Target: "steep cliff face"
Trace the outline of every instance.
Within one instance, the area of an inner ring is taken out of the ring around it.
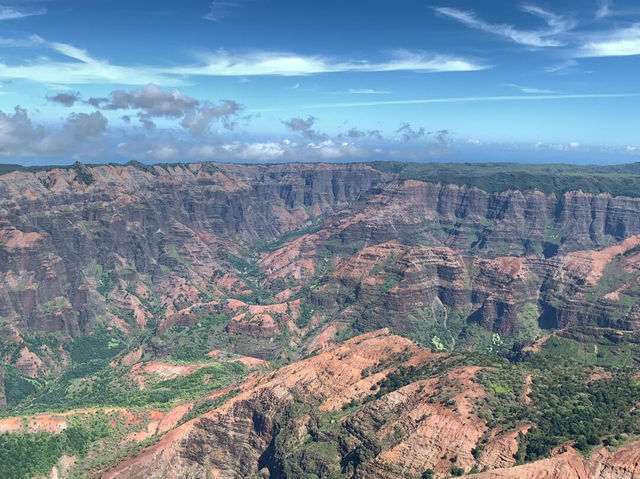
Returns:
[[[453,347],[458,338],[473,342],[473,324],[505,336],[516,336],[523,340],[536,338],[540,327],[548,329],[591,326],[636,331],[640,326],[638,285],[640,258],[637,247],[640,236],[633,236],[622,242],[596,250],[580,251],[547,259],[536,256],[483,258],[442,246],[412,246],[393,241],[363,248],[353,254],[326,256],[327,248],[332,247],[331,230],[323,229],[317,233],[304,236],[263,258],[259,264],[268,276],[268,282],[275,286],[279,278],[295,273],[302,283],[322,286],[309,290],[305,299],[336,321],[353,326],[361,332],[388,326],[410,335],[424,331],[432,335],[445,334],[447,347]]]
[[[425,183],[413,180],[391,182],[371,192],[367,202],[350,215],[344,215],[333,223],[334,236],[349,242],[363,241],[370,245],[395,240],[405,244],[442,245],[488,257],[513,255],[518,256],[533,254],[549,257],[571,251],[601,247],[640,232],[640,199],[585,194],[580,192],[570,192],[558,198],[554,195],[546,195],[538,191],[509,191],[491,194],[475,188]]]
[[[0,314],[5,354],[17,358],[21,337],[31,332],[63,332],[63,336],[89,334],[98,323],[113,326],[127,335],[142,328],[164,336],[171,327],[193,327],[207,311],[228,315],[231,321],[224,332],[234,338],[235,351],[267,358],[281,354],[285,343],[291,347],[312,350],[348,324],[363,332],[389,326],[400,332],[444,336],[448,349],[475,324],[501,335],[535,336],[537,326],[556,329],[574,325],[637,329],[640,314],[635,289],[638,259],[634,235],[640,232],[640,199],[572,193],[557,197],[537,192],[508,191],[490,194],[476,188],[393,180],[393,176],[363,165],[245,165],[193,164],[169,166],[103,166],[10,173],[0,176]],[[226,306],[227,299],[240,300],[247,306],[286,304],[287,311],[239,311]],[[156,354],[169,354],[172,342],[151,345]],[[314,308],[300,310],[300,300]]]
[[[0,316],[16,321],[15,327],[41,331],[61,331],[72,335],[92,331],[94,320],[109,320],[103,298],[120,282],[149,282],[173,301],[183,289],[179,282],[198,283],[205,287],[216,271],[233,271],[227,256],[257,241],[270,241],[302,225],[311,217],[322,217],[344,208],[357,199],[362,192],[385,179],[383,174],[363,165],[353,165],[340,168],[324,165],[277,166],[273,167],[204,164],[169,167],[150,167],[144,171],[131,167],[114,166],[84,167],[81,175],[77,169],[55,169],[34,173],[13,172],[0,177]]]

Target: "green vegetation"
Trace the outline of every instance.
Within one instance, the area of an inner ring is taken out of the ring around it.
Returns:
[[[51,315],[63,309],[68,305],[67,300],[63,297],[58,297],[54,299],[39,305],[39,310],[46,315]]]
[[[572,339],[557,336],[553,336],[545,342],[540,352],[540,356],[544,358],[560,357],[566,360],[576,361],[589,366],[622,367],[635,366],[640,358],[640,346],[632,342],[620,341],[614,342],[603,335],[598,338],[585,338],[579,342]]]
[[[168,407],[179,401],[197,399],[215,390],[228,386],[246,374],[247,368],[239,362],[212,362],[186,376],[173,379],[163,380],[149,376],[146,381],[147,389],[140,390],[132,380],[126,376],[126,370],[116,369],[98,360],[93,360],[85,364],[75,366],[65,373],[57,380],[40,389],[33,395],[28,397],[9,411],[12,415],[43,410],[65,410],[90,407]]]
[[[553,447],[573,442],[577,450],[585,453],[603,441],[607,444],[619,441],[621,437],[640,433],[640,414],[634,409],[640,400],[640,384],[633,377],[633,370],[611,369],[593,377],[594,370],[556,356],[535,356],[523,363],[513,363],[505,362],[479,373],[477,379],[484,387],[487,394],[478,411],[480,417],[486,420],[490,427],[499,427],[505,430],[511,430],[522,424],[534,424],[531,430],[519,438],[520,448],[517,457],[520,462],[536,460],[546,456]],[[532,376],[528,403],[522,400],[525,393],[525,379],[527,375]]]
[[[298,229],[286,232],[277,239],[269,242],[256,241],[253,248],[257,251],[266,252],[273,252],[280,248],[286,243],[299,237],[309,234],[313,234],[321,230],[324,224],[324,218],[316,218],[311,220],[309,224]]]
[[[121,332],[114,329],[109,330],[103,327],[98,327],[93,333],[85,336],[76,336],[73,341],[65,344],[65,348],[69,353],[74,364],[79,365],[90,362],[90,361],[112,359],[125,347],[125,341]]]
[[[256,264],[242,257],[233,254],[229,254],[228,259],[232,266],[236,268],[241,275],[246,276],[252,278],[259,278],[262,276],[262,272]]]
[[[7,479],[28,479],[35,476],[48,474],[69,446],[64,436],[57,436],[50,433],[41,432],[36,434],[0,434],[0,477]]]
[[[640,434],[639,415],[634,409],[640,399],[640,385],[627,373],[618,373],[609,379],[601,379],[584,384],[584,378],[577,380],[574,372],[552,371],[550,377],[534,380],[532,397],[539,415],[534,428],[525,435],[520,444],[525,460],[534,460],[545,456],[551,448],[575,440],[575,448],[586,453],[592,446],[599,445],[601,440],[626,434]]]
[[[42,385],[40,381],[22,375],[18,369],[13,366],[7,366],[5,371],[4,384],[7,404],[8,408],[19,404],[22,400],[37,392],[41,389]]]
[[[464,469],[454,465],[450,467],[449,472],[454,476],[461,476],[463,475],[465,471]]]
[[[241,391],[237,390],[233,390],[224,395],[221,396],[214,399],[206,399],[198,400],[184,417],[180,419],[180,424],[184,423],[201,416],[219,407],[237,395]]]
[[[191,332],[181,335],[171,334],[165,339],[177,345],[173,358],[182,361],[207,363],[207,365],[185,377],[164,381],[149,376],[146,389],[141,391],[128,375],[128,367],[110,367],[109,362],[136,338],[125,338],[119,330],[99,327],[90,335],[77,337],[64,345],[72,360],[72,366],[57,378],[45,380],[26,377],[12,365],[5,366],[4,376],[8,409],[6,413],[11,415],[48,410],[67,410],[76,408],[109,406],[136,407],[150,406],[163,407],[170,405],[181,399],[195,399],[209,392],[226,386],[246,374],[246,367],[240,363],[212,361],[204,353],[211,351],[220,339],[228,321],[226,316],[210,314],[204,316]],[[53,343],[54,338],[45,337],[46,341]]]
[[[204,361],[207,353],[215,349],[225,349],[229,347],[229,337],[227,333],[227,329],[230,319],[229,315],[213,313],[203,313],[196,311],[194,312],[199,315],[198,323],[188,328],[175,325],[159,338],[153,340],[169,346],[175,348],[171,356],[175,360],[191,362],[196,361]]]
[[[115,288],[114,270],[104,270],[101,264],[96,265],[95,275],[97,282],[97,291],[105,297]]]
[[[7,434],[0,434],[0,476],[4,479],[26,479],[36,476],[47,475],[63,454],[67,454],[82,457],[86,456],[93,442],[109,436],[111,432],[108,418],[103,412],[92,415],[72,416],[69,420],[69,426],[59,434],[53,434],[48,432]]]
[[[191,264],[182,258],[180,254],[178,253],[177,248],[175,244],[172,243],[167,245],[167,252],[169,256],[170,257],[185,267],[185,268],[189,269],[191,268]]]
[[[131,160],[125,165],[130,166],[131,166],[139,170],[144,172],[153,174],[155,176],[159,175],[158,174],[156,170],[154,165],[144,164],[140,162],[135,160]]]
[[[608,193],[614,196],[625,196],[636,197],[640,196],[640,163],[608,166],[553,164],[487,163],[417,163],[379,161],[368,164],[381,171],[398,174],[401,179],[414,179],[436,183],[465,185],[482,189],[489,192],[512,190],[526,191],[536,189],[545,193],[561,195],[569,191],[580,190],[591,194]]]
[[[81,183],[87,185],[91,185],[95,180],[93,175],[88,170],[86,166],[79,162],[75,162],[70,168],[76,171],[76,179]]]
[[[300,315],[296,321],[296,325],[301,328],[307,327],[311,324],[311,320],[314,312],[314,307],[310,304],[306,302],[302,302],[300,306]]]
[[[149,284],[148,293],[148,298],[138,295],[135,289],[131,286],[127,287],[127,292],[137,298],[141,303],[145,310],[151,313],[152,317],[147,317],[146,329],[151,332],[155,332],[159,320],[163,319],[166,314],[166,305],[162,304],[160,299],[156,293],[154,293],[153,289]]]

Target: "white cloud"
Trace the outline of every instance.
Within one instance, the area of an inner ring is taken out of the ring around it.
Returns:
[[[89,157],[102,155],[102,137],[106,130],[108,121],[99,111],[91,114],[81,113],[73,113],[68,116],[61,129],[52,129],[33,123],[25,109],[15,107],[13,114],[0,112],[0,157],[17,158],[39,156],[48,157],[66,155],[76,157],[80,155]]]
[[[31,47],[36,46],[42,44],[43,40],[39,36],[35,35],[31,35],[30,37],[24,38],[19,39],[13,38],[0,37],[0,47]]]
[[[231,100],[223,100],[217,106],[208,102],[201,102],[199,106],[187,112],[181,122],[181,126],[187,130],[193,135],[200,135],[207,131],[209,127],[214,120],[220,120],[225,129],[232,130],[236,124],[233,118],[245,107]]]
[[[127,158],[136,158],[157,161],[190,161],[201,160],[270,162],[271,161],[335,161],[353,159],[369,158],[378,155],[373,151],[349,141],[342,141],[338,142],[330,139],[314,142],[298,143],[287,140],[258,142],[254,141],[241,141],[192,144],[164,136],[160,139],[140,135],[118,144],[118,154]]]
[[[546,89],[542,89],[523,86],[516,84],[510,83],[504,85],[509,87],[514,88],[524,93],[531,94],[551,94],[558,93],[557,91]]]
[[[107,84],[145,85],[149,83],[157,83],[169,86],[183,85],[185,80],[165,73],[160,68],[148,66],[126,66],[114,65],[105,60],[93,58],[87,51],[65,43],[49,42],[37,36],[33,36],[22,45],[10,44],[6,42],[4,46],[37,46],[47,48],[75,61],[54,60],[50,58],[40,56],[19,65],[0,64],[0,79],[21,79],[48,84],[87,84],[92,83]]]
[[[47,13],[47,10],[44,8],[18,8],[10,6],[6,6],[0,5],[0,20],[8,20],[21,19],[26,17],[33,16],[43,15]]]
[[[126,66],[113,64],[106,60],[93,57],[87,50],[66,43],[50,42],[35,35],[24,40],[0,38],[0,47],[35,47],[48,49],[67,58],[55,59],[45,56],[38,56],[18,64],[0,64],[0,79],[23,79],[40,83],[61,85],[88,84],[144,85],[152,83],[168,86],[178,86],[186,84],[189,76],[237,76],[247,81],[246,77],[259,75],[278,76],[300,76],[326,73],[408,71],[429,72],[476,71],[489,67],[465,58],[400,50],[392,52],[389,59],[383,62],[374,62],[366,60],[343,60],[317,55],[262,51],[239,55],[233,55],[221,50],[214,53],[199,55],[200,62],[196,64],[175,66],[137,65]]]
[[[366,89],[351,89],[351,88],[347,90],[349,94],[367,94],[380,95],[391,94],[391,91],[389,90]]]
[[[617,30],[603,34],[599,34],[587,40],[577,53],[577,57],[598,57],[640,55],[640,23],[636,23],[630,27]]]
[[[175,118],[182,117],[186,111],[193,109],[199,104],[198,100],[185,95],[177,89],[168,91],[153,84],[149,84],[141,88],[129,92],[122,90],[116,90],[110,93],[111,100],[101,99],[90,99],[90,103],[99,105],[106,110],[133,109],[140,109],[147,115],[151,117],[170,117]]]
[[[137,117],[144,127],[150,129],[156,128],[152,118],[166,118],[181,119],[180,125],[193,135],[200,135],[208,131],[210,126],[214,120],[220,121],[225,128],[230,130],[234,128],[237,115],[245,107],[232,100],[223,100],[217,105],[207,101],[203,101],[184,95],[179,89],[166,90],[154,84],[149,84],[133,91],[115,90],[110,93],[110,98],[89,98],[88,103],[97,108],[105,110],[138,110]],[[124,115],[123,120],[128,124],[131,119],[129,115]]]
[[[505,37],[519,44],[535,47],[556,47],[563,46],[567,43],[555,37],[572,29],[576,26],[575,22],[533,5],[524,5],[521,10],[544,19],[547,28],[532,30],[521,30],[509,24],[493,24],[480,19],[473,11],[464,11],[453,8],[445,7],[434,8],[437,13],[458,21],[469,27],[497,35]]]
[[[399,50],[394,52],[387,62],[371,62],[366,60],[352,61],[337,60],[319,55],[305,56],[293,53],[260,51],[242,55],[232,55],[223,50],[213,53],[200,55],[201,65],[177,67],[166,72],[178,75],[197,76],[253,76],[258,75],[281,76],[300,76],[324,73],[351,72],[417,71],[426,72],[475,71],[489,68],[486,66],[463,58]]]

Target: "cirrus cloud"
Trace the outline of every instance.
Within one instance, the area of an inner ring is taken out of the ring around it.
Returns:
[[[557,15],[534,5],[525,5],[520,8],[525,12],[543,19],[548,27],[532,30],[523,30],[508,24],[495,24],[487,22],[480,18],[472,11],[465,11],[447,7],[438,7],[434,9],[437,14],[453,19],[471,28],[505,37],[519,44],[534,47],[557,47],[567,45],[564,41],[558,38],[559,35],[568,32],[576,26],[576,22]]]
[[[444,72],[467,72],[488,69],[488,65],[469,58],[416,51],[400,50],[390,52],[385,61],[374,61],[367,59],[354,60],[317,55],[305,55],[289,52],[259,51],[234,55],[223,50],[197,55],[197,62],[174,65],[120,65],[95,57],[87,50],[65,43],[48,41],[35,34],[27,39],[2,39],[0,47],[47,49],[62,55],[63,59],[54,59],[38,54],[21,63],[0,63],[0,80],[22,79],[39,83],[64,85],[93,84],[144,85],[151,83],[171,87],[182,86],[188,82],[189,77],[207,76],[211,77],[234,76],[242,77],[259,76],[302,76],[329,73],[413,71],[429,73]]]
[[[46,9],[41,7],[39,8],[21,8],[10,6],[0,5],[0,21],[5,20],[12,20],[26,18],[26,17],[43,15],[47,13]]]
[[[257,75],[274,76],[301,76],[325,73],[354,72],[380,72],[403,71],[434,72],[475,71],[486,69],[490,67],[466,58],[403,50],[394,50],[386,61],[376,62],[365,60],[341,60],[319,55],[300,55],[295,53],[259,51],[241,55],[232,55],[222,49],[217,52],[199,55],[201,61],[199,65],[179,67],[166,71],[177,75],[198,76],[253,76]]]

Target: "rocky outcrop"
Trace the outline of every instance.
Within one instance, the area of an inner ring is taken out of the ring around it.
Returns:
[[[584,459],[572,448],[568,448],[567,451],[550,458],[523,465],[510,468],[493,470],[479,474],[473,475],[473,477],[481,479],[517,478],[528,479],[595,479],[599,477],[588,472]],[[627,476],[630,479],[634,476]]]
[[[601,448],[592,454],[590,458],[585,458],[577,453],[573,448],[567,447],[552,457],[524,465],[500,469],[496,469],[483,473],[470,476],[475,478],[484,479],[512,478],[537,479],[635,479],[640,473],[640,442],[637,441],[626,445],[614,452],[610,452],[605,448]]]
[[[591,458],[588,464],[589,470],[591,477],[602,479],[616,479],[635,478],[640,476],[640,440],[626,445],[613,452],[611,452],[604,448],[597,451]]]

